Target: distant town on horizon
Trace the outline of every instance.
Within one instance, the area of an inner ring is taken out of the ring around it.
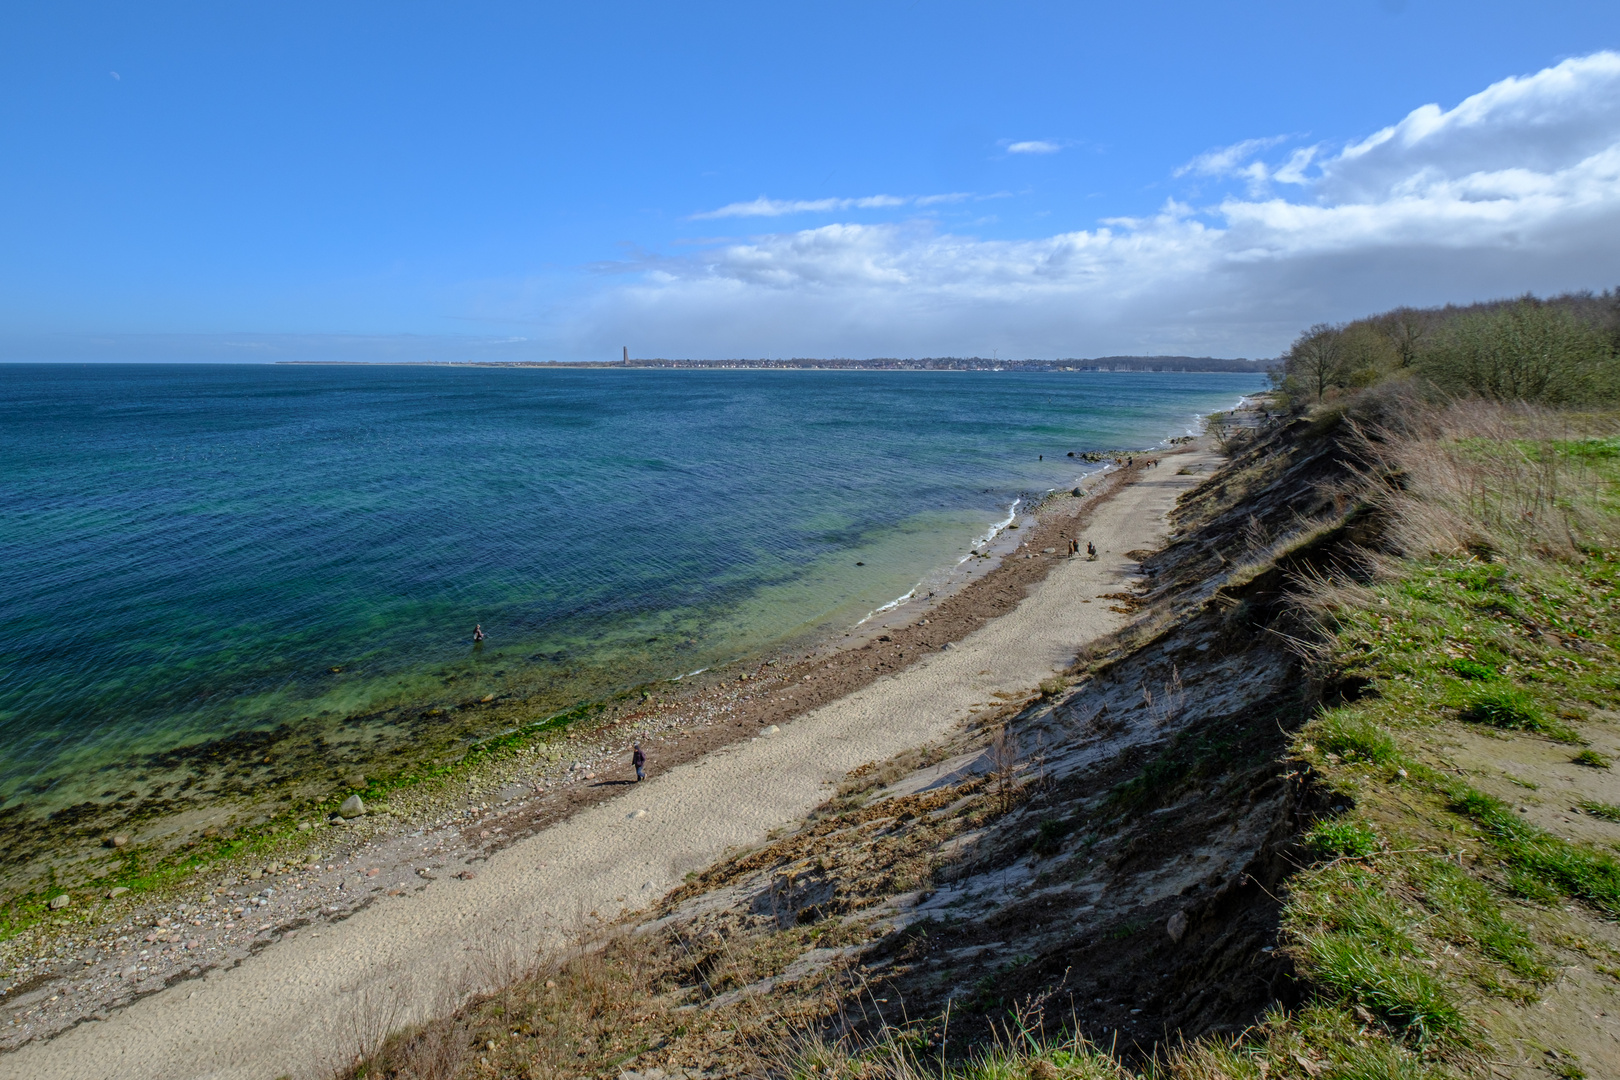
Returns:
[[[963,371],[1076,371],[1229,373],[1264,373],[1268,368],[1268,361],[1234,358],[1174,356],[1116,356],[1046,360],[1032,359],[1019,360],[973,357],[876,358],[704,359],[634,358],[628,356],[614,361],[397,361],[393,363],[489,367],[695,369],[904,370]],[[347,364],[390,363],[386,361],[312,361],[282,360],[280,364]]]

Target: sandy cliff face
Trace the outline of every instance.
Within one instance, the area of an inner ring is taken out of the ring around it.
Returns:
[[[1288,643],[1293,626],[1274,557],[1297,566],[1332,558],[1345,525],[1319,525],[1334,515],[1333,483],[1345,476],[1333,435],[1303,426],[1268,432],[1239,459],[1184,498],[1174,517],[1177,535],[1164,551],[1138,553],[1142,571],[1131,590],[1097,598],[1136,614],[1129,628],[1094,647],[1036,699],[1006,707],[927,756],[948,757],[916,770],[903,758],[852,778],[819,820],[759,851],[709,871],[672,898],[660,924],[736,952],[739,940],[816,928],[846,945],[799,963],[797,981],[816,963],[850,965],[868,989],[914,1018],[952,1013],[952,1039],[986,1038],[1009,1009],[1028,1002],[1126,1050],[1249,1026],[1270,1004],[1299,997],[1277,943],[1279,896],[1300,856],[1296,839],[1318,806],[1308,773],[1286,760],[1286,742],[1320,696]],[[736,998],[781,992],[779,975],[724,991]]]

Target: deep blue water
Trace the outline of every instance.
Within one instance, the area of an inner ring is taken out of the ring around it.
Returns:
[[[1258,377],[1188,374],[640,371],[356,367],[0,365],[0,807],[49,788],[69,797],[74,773],[245,727],[307,723],[442,694],[446,671],[488,691],[552,692],[675,675],[863,614],[964,553],[1015,497],[1071,484],[1079,471],[1067,450],[1147,447],[1261,386]],[[475,653],[469,635],[478,621],[490,637]]]

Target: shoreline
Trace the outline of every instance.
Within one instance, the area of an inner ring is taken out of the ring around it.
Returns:
[[[449,790],[431,815],[324,831],[321,863],[290,865],[266,851],[260,863],[193,878],[186,893],[120,913],[118,925],[102,925],[102,940],[66,941],[59,959],[4,996],[0,1076],[316,1075],[329,1068],[367,996],[396,992],[395,1021],[424,1016],[486,965],[554,940],[587,915],[605,920],[649,904],[727,851],[761,842],[769,831],[802,819],[847,772],[1038,697],[1036,684],[1068,668],[1080,648],[1127,623],[1130,609],[1107,601],[1138,576],[1141,551],[1118,546],[1161,542],[1168,508],[1212,469],[1204,451],[1160,455],[1167,466],[1192,453],[1184,468],[1122,468],[1094,496],[1052,498],[1037,520],[1011,531],[1010,549],[968,589],[890,614],[865,637],[717,680],[682,703],[655,702],[584,739],[559,740],[579,767],[554,769],[503,805],[496,783],[523,773],[522,753],[508,759],[512,772],[462,787],[463,809]],[[620,748],[637,737],[648,747],[652,772],[645,787],[631,782]],[[1106,554],[1096,562],[1046,551],[1065,536],[1095,537]]]
[[[588,730],[541,742],[544,729],[524,725],[486,766],[438,786],[395,789],[386,807],[347,824],[283,831],[250,855],[208,865],[166,889],[73,907],[0,944],[0,1018],[19,1015],[63,981],[54,958],[93,950],[99,959],[69,969],[97,987],[65,995],[21,1024],[0,1019],[0,1050],[11,1050],[132,1004],[173,984],[234,967],[270,944],[306,927],[343,920],[372,901],[344,885],[345,866],[357,849],[396,847],[391,872],[410,864],[407,839],[432,834],[438,857],[470,865],[620,794],[624,780],[603,775],[634,738],[643,738],[656,776],[752,740],[910,668],[991,623],[1064,560],[1044,552],[1139,478],[1146,465],[1095,472],[1085,498],[1050,493],[1032,515],[1020,515],[947,574],[961,578],[840,632],[835,628],[788,651],[716,667],[694,682],[667,681],[668,691],[647,695],[637,706]],[[266,888],[292,894],[262,906],[267,918],[255,919],[248,895]],[[407,887],[388,890],[396,896],[424,888],[437,872],[412,869]],[[204,931],[199,916],[230,911]],[[390,860],[374,857],[379,879]],[[878,647],[897,655],[873,658]],[[198,894],[207,885],[215,900]]]
[[[549,725],[612,722],[635,711],[635,698],[696,693],[732,667],[789,658],[845,640],[871,621],[916,601],[920,594],[944,594],[966,586],[979,576],[975,554],[996,547],[1020,512],[1016,510],[971,541],[968,555],[926,571],[911,589],[848,623],[848,615],[813,620],[756,652],[716,660],[683,674],[637,682],[617,682],[614,667],[588,668],[571,682],[586,694],[563,697],[531,689],[458,699],[448,680],[443,695],[387,705],[338,717],[323,724],[246,727],[195,743],[157,749],[102,768],[147,790],[133,802],[76,801],[28,815],[25,802],[0,813],[0,837],[7,839],[9,855],[0,872],[6,903],[45,903],[40,889],[85,893],[132,885],[138,892],[190,852],[207,862],[231,858],[231,844],[271,829],[288,816],[320,822],[353,790],[372,804],[419,784],[424,774],[443,773],[493,740],[538,732]],[[1111,470],[1105,466],[1080,477],[1092,487]],[[128,836],[129,848],[108,848],[108,838]],[[367,783],[355,786],[346,778],[363,774]],[[129,852],[139,852],[139,863],[124,863]],[[1013,501],[1018,508],[1031,497],[1027,493]]]

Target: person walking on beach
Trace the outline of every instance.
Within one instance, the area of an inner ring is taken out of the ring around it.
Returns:
[[[636,773],[636,779],[638,782],[645,779],[645,764],[646,760],[645,755],[639,743],[633,744],[632,762]]]
[[[481,624],[475,624],[475,628],[473,636],[473,641],[476,643],[480,643],[485,639],[485,635],[481,628]]]
[[[1096,560],[1098,553],[1093,542],[1087,542],[1087,554],[1088,560]]]

